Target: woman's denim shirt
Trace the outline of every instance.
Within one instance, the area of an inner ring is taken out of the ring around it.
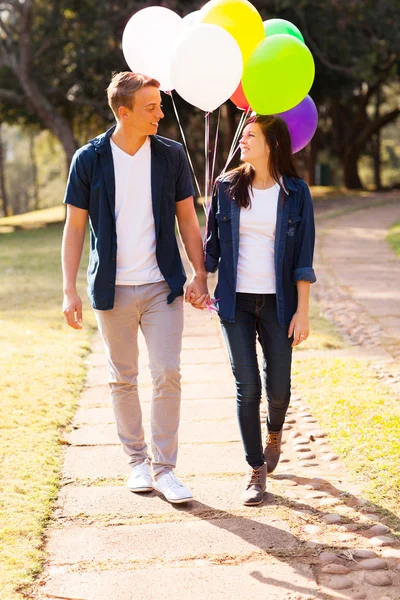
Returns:
[[[296,282],[301,280],[313,283],[317,281],[312,267],[315,237],[313,206],[309,188],[303,180],[296,178],[283,177],[278,203],[275,243],[275,253],[276,300],[279,323],[283,326],[289,323],[297,309],[297,289]],[[229,181],[223,179],[215,185],[208,219],[205,246],[205,262],[207,271],[214,272],[218,269],[218,281],[214,294],[215,305],[221,319],[234,322],[235,318],[237,273],[239,250],[239,236],[240,208],[228,193]]]

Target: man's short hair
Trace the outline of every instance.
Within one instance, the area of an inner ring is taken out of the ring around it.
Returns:
[[[117,118],[119,107],[124,106],[132,110],[133,109],[134,95],[139,89],[150,86],[158,88],[160,87],[160,83],[155,79],[138,73],[133,73],[129,71],[114,74],[107,89],[108,104]]]

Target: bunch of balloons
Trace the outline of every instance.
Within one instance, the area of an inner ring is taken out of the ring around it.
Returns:
[[[315,104],[308,94],[314,80],[315,68],[312,54],[305,44],[302,34],[294,24],[281,19],[270,19],[264,22],[256,8],[247,0],[210,0],[201,9],[182,18],[170,9],[156,6],[143,9],[134,14],[128,22],[123,34],[122,47],[125,58],[132,71],[143,73],[158,80],[162,91],[175,90],[189,103],[207,112],[212,112],[229,98],[242,110],[252,110],[259,114],[277,114],[286,121],[291,135],[293,152],[298,152],[310,141],[317,127],[318,116]]]

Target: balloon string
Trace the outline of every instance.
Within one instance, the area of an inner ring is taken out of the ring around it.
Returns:
[[[226,170],[239,148],[238,142],[240,137],[246,121],[252,109],[249,107],[241,116],[240,120],[233,139],[226,163],[223,170],[221,174],[225,173]]]
[[[212,190],[213,185],[214,181],[214,177],[216,161],[217,149],[218,146],[219,130],[221,114],[221,105],[219,108],[216,129],[214,145],[213,158],[211,174],[210,185],[210,190]]]
[[[209,157],[210,149],[210,112],[205,113],[205,141],[204,145],[205,151],[205,198],[203,202],[203,206],[206,216],[208,211],[207,209],[208,205],[209,187],[210,169],[210,155]]]
[[[191,158],[183,129],[174,99],[172,91],[168,91],[167,93],[171,98],[172,103],[177,120],[180,131],[184,145],[184,146],[188,160],[197,189],[198,196],[201,197],[201,192],[199,184],[196,176]]]
[[[236,131],[234,135],[228,155],[227,161],[227,165],[230,161],[236,145],[245,117],[245,113],[243,112],[240,118]]]

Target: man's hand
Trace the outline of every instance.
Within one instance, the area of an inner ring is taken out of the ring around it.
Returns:
[[[308,338],[309,334],[309,323],[308,314],[300,313],[296,312],[293,317],[290,324],[288,334],[289,339],[293,334],[294,336],[292,347],[297,346]]]
[[[208,292],[207,279],[207,274],[205,273],[203,274],[199,274],[194,276],[188,285],[186,289],[185,297],[185,301],[188,302],[195,308],[202,310],[207,307],[207,304],[210,300],[210,296]]]
[[[65,293],[63,301],[63,312],[66,323],[71,327],[78,330],[82,329],[82,302],[79,296],[76,292],[71,293]]]

